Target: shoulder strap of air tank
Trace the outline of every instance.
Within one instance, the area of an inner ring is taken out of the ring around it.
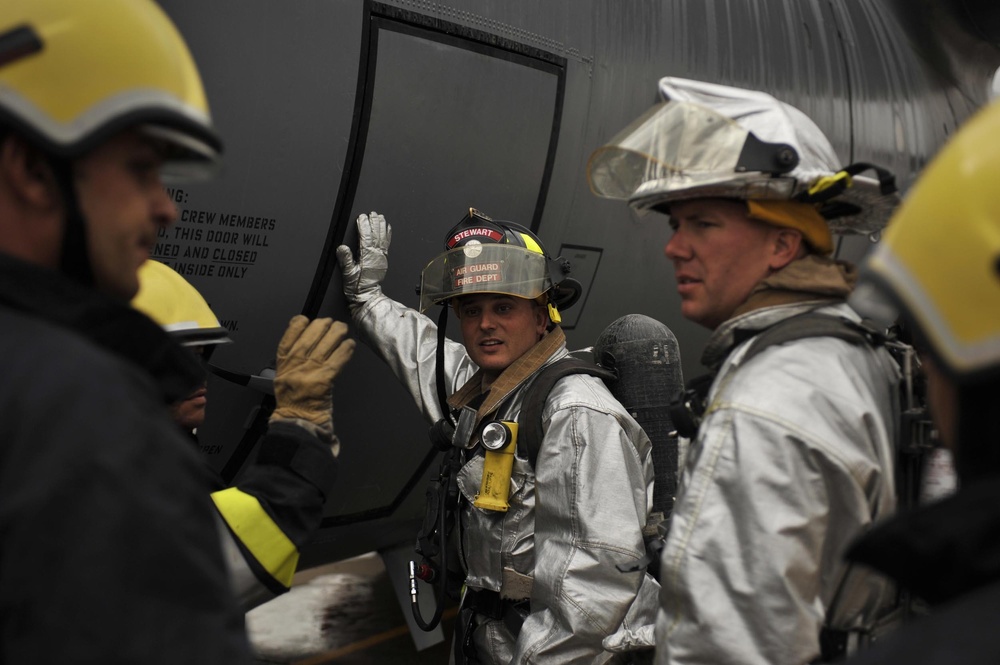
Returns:
[[[769,347],[800,339],[814,337],[835,337],[856,345],[879,345],[885,342],[884,335],[865,322],[856,322],[844,317],[812,312],[807,312],[781,321],[753,336],[754,340],[740,361],[741,365]]]
[[[548,396],[555,383],[569,374],[587,374],[607,381],[616,379],[617,375],[611,370],[582,359],[570,356],[562,359],[542,368],[526,390],[518,419],[518,446],[534,468],[544,435],[542,421],[542,412]]]

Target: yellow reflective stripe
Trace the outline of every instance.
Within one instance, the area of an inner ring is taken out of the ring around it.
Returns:
[[[230,488],[212,493],[213,501],[229,527],[263,567],[279,582],[289,588],[299,560],[299,554],[296,547],[264,510],[257,498],[243,492],[236,488]]]
[[[544,252],[537,242],[530,236],[524,233],[519,233],[527,249],[533,252],[544,255]]]

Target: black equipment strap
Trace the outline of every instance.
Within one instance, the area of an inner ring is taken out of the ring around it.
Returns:
[[[751,333],[755,338],[740,361],[741,366],[769,347],[800,339],[814,337],[833,337],[841,339],[854,345],[877,344],[884,342],[884,336],[874,329],[846,318],[812,312],[808,312],[784,320],[756,334]],[[736,331],[739,338],[740,331]]]
[[[753,339],[739,363],[743,365],[769,347],[805,338],[816,337],[832,337],[844,340],[854,345],[880,345],[886,342],[886,336],[864,322],[858,323],[847,318],[809,311],[783,320],[762,331],[736,329],[733,339],[737,345]],[[684,393],[668,407],[674,424],[679,434],[690,439],[696,438],[701,419],[707,407],[706,398],[716,375],[714,373],[696,377],[688,381]]]
[[[435,371],[437,396],[442,413],[447,421],[454,425],[456,421],[451,416],[451,410],[447,400],[447,388],[445,384],[445,349],[446,331],[448,316],[448,303],[443,303],[437,322],[437,342]]]
[[[571,356],[555,362],[541,369],[538,374],[526,390],[522,404],[519,419],[518,445],[534,469],[544,435],[542,421],[542,412],[548,396],[555,383],[569,374],[586,374],[600,378],[605,381],[618,379],[615,372],[596,364]]]

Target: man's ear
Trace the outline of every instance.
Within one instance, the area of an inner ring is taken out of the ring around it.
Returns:
[[[6,182],[10,192],[21,204],[47,211],[59,205],[61,200],[51,166],[45,154],[16,135],[9,134],[0,139],[0,175]]]
[[[770,258],[769,267],[774,271],[780,270],[793,261],[806,255],[808,251],[801,232],[795,229],[779,227],[774,227],[773,232],[773,251]]]
[[[542,336],[548,328],[549,324],[548,305],[536,304],[534,310],[536,321],[536,333],[540,336]]]

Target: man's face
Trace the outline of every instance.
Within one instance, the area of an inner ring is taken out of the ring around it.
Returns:
[[[460,320],[464,344],[472,360],[491,377],[495,378],[539,341],[547,326],[547,314],[545,308],[531,300],[498,294],[477,294],[459,297],[457,312]]]
[[[170,408],[173,419],[187,432],[193,431],[202,425],[206,417],[207,397],[207,382],[189,396],[173,404]]]
[[[204,423],[207,413],[207,392],[208,383],[206,378],[194,392],[170,406],[170,413],[174,420],[184,431],[189,432],[197,429]],[[187,348],[207,366],[208,358],[211,354],[212,347],[201,345]]]
[[[694,199],[670,204],[670,223],[675,232],[665,247],[665,253],[674,265],[678,293],[681,299],[681,312],[684,317],[712,330],[731,317],[734,311],[747,299],[755,285],[770,274],[775,242],[775,228],[748,218],[746,205],[742,202],[720,199]]]
[[[155,244],[158,230],[169,226],[177,216],[176,207],[164,189],[160,178],[161,154],[154,143],[136,131],[127,131],[106,142],[75,163],[75,179],[80,208],[86,222],[89,256],[97,289],[128,301],[138,290],[137,269],[149,257]]]

